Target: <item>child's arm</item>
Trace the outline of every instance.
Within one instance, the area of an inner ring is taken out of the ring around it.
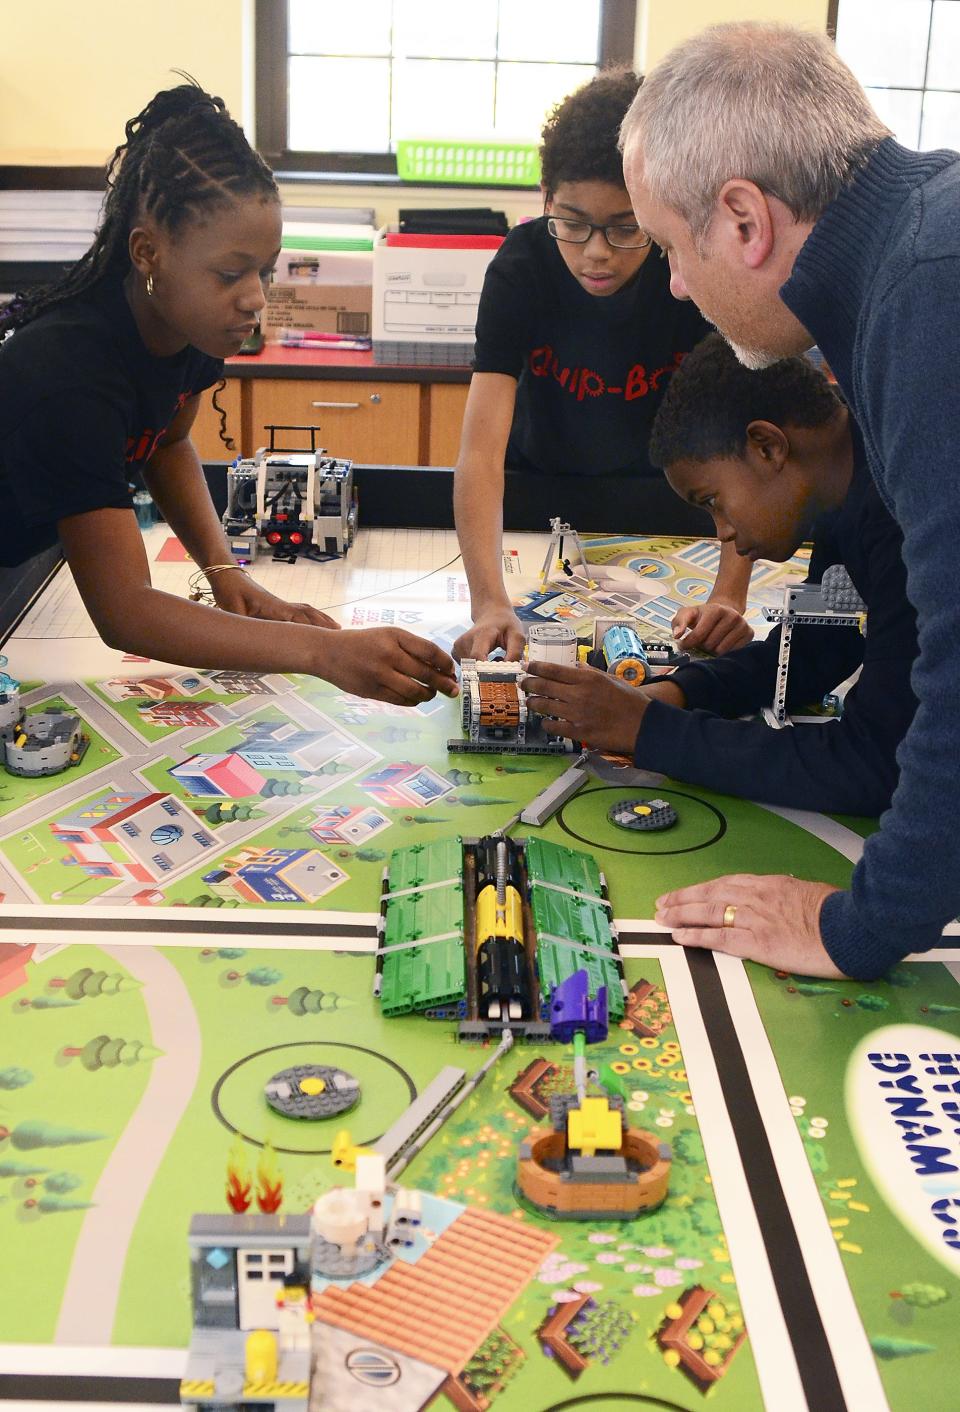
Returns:
[[[454,643],[453,654],[459,660],[467,656],[484,660],[495,647],[503,647],[509,660],[519,660],[526,639],[504,586],[502,567],[502,512],[504,488],[504,460],[513,416],[517,384],[515,378],[499,373],[474,373],[469,390],[454,481],[454,504],[455,522],[471,596],[472,628]]]
[[[112,647],[159,660],[199,668],[309,673],[323,677],[345,690],[398,704],[416,704],[431,698],[439,691],[452,697],[457,694],[455,667],[447,654],[433,644],[401,629],[382,628],[340,632],[291,621],[279,622],[245,618],[153,589],[142,537],[132,510],[102,509],[67,517],[58,522],[59,537],[82,599],[101,637]]]
[[[199,457],[189,435],[199,404],[199,396],[191,397],[174,420],[143,471],[144,481],[167,522],[198,567],[230,563],[233,557],[209,494]],[[335,629],[338,623],[310,605],[290,603],[269,592],[247,573],[221,573],[211,576],[210,587],[218,606],[228,612],[270,620],[308,623]]]
[[[674,617],[672,627],[675,639],[683,640],[685,648],[699,648],[718,654],[730,652],[749,643],[755,634],[743,617],[745,610],[752,566],[749,560],[738,556],[733,543],[721,543],[719,565],[713,589],[703,605],[681,608]]]
[[[594,747],[632,755],[637,766],[737,796],[821,811],[876,815],[888,806],[897,777],[895,751],[912,715],[909,656],[865,661],[858,685],[849,693],[842,720],[773,730],[762,721],[725,719],[718,711],[745,712],[772,701],[778,641],[777,634],[714,662],[694,664],[647,688],[630,688],[598,670],[531,663],[526,694],[533,709],[553,718],[544,728]],[[816,699],[851,673],[861,660],[863,640],[855,629],[809,627],[795,630],[796,663],[791,655],[790,699],[795,705]]]

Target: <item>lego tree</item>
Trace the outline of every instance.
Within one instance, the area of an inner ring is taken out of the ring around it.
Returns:
[[[299,1017],[318,1014],[322,1011],[330,1011],[351,1006],[354,1002],[336,993],[301,985],[285,996],[280,995],[271,997],[270,1005],[277,1008],[285,1007],[293,1014]]]
[[[68,978],[54,977],[48,983],[48,989],[52,991],[63,990],[64,994],[74,1001],[107,995],[113,995],[139,988],[142,983],[122,972],[109,973],[102,970],[95,971],[89,967],[84,967],[74,971]]]
[[[82,1065],[89,1073],[106,1068],[117,1068],[120,1064],[128,1067],[143,1062],[147,1062],[163,1055],[163,1051],[153,1046],[137,1040],[129,1041],[122,1038],[112,1038],[106,1035],[97,1035],[83,1046],[66,1046],[60,1052],[60,1057],[65,1060],[79,1058]]]

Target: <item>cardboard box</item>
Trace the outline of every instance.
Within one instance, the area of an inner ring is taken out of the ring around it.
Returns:
[[[373,310],[373,339],[385,343],[444,343],[468,345],[473,343],[480,296],[487,267],[496,252],[491,249],[460,249],[387,246],[385,230],[381,230],[374,249]]]
[[[356,285],[372,286],[373,270],[373,251],[330,251],[283,248],[277,260],[275,282],[279,284],[311,284],[341,286]]]
[[[337,334],[349,337],[370,337],[372,292],[370,285],[326,285],[274,283],[267,290],[267,306],[261,323],[266,339],[277,339],[284,328],[303,333],[312,331]]]

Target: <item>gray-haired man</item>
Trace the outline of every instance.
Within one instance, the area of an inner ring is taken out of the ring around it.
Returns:
[[[911,951],[929,949],[960,910],[960,834],[953,817],[960,790],[960,587],[955,570],[960,521],[960,158],[952,152],[915,153],[896,144],[869,106],[863,91],[824,37],[772,24],[716,25],[678,47],[649,75],[623,123],[624,171],[635,214],[670,260],[672,293],[695,301],[749,367],[759,367],[819,344],[862,429],[870,467],[881,495],[903,531],[908,595],[917,612],[920,653],[911,682],[920,706],[898,753],[901,780],[878,833],[868,839],[848,892],[787,877],[736,876],[688,888],[659,899],[657,918],[684,944],[714,948],[809,974],[875,977]]]

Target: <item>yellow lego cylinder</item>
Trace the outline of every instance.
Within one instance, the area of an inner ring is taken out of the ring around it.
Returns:
[[[245,1382],[250,1383],[262,1383],[271,1384],[276,1382],[278,1367],[277,1337],[272,1331],[260,1329],[249,1332],[245,1344]]]
[[[523,935],[522,903],[519,892],[511,885],[506,885],[504,905],[498,908],[496,886],[491,884],[482,889],[476,899],[476,944],[478,950],[490,937],[514,939],[522,943]]]

